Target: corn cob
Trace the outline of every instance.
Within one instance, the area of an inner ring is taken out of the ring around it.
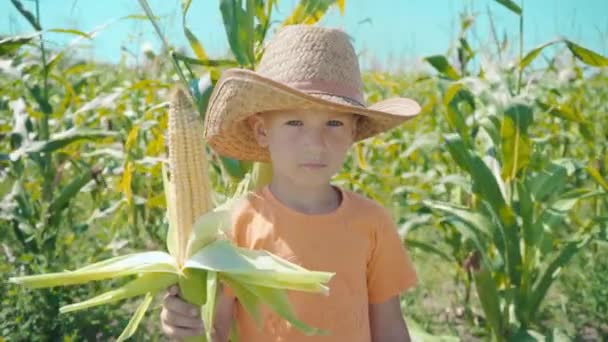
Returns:
[[[208,172],[209,167],[205,152],[202,123],[185,90],[181,87],[176,87],[171,96],[168,123],[168,141],[170,176],[169,190],[173,193],[171,197],[174,202],[167,205],[174,205],[175,210],[177,247],[177,257],[178,265],[182,266],[186,257],[185,253],[188,240],[193,224],[197,218],[211,209],[211,190]]]

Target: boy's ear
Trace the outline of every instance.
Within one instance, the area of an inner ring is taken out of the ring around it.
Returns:
[[[248,123],[253,131],[253,134],[258,144],[262,147],[268,147],[268,137],[265,120],[260,114],[261,113],[257,113],[247,118]]]

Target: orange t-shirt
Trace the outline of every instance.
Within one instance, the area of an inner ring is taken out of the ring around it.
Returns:
[[[342,195],[340,206],[329,214],[309,215],[298,212],[281,203],[266,186],[252,194],[234,216],[234,224],[230,237],[237,246],[252,249],[264,249],[310,270],[336,272],[328,284],[331,293],[327,295],[288,290],[288,297],[298,319],[311,326],[328,330],[330,335],[307,336],[265,306],[260,307],[264,324],[260,330],[254,321],[237,301],[234,312],[240,340],[246,342],[290,341],[345,341],[354,342],[371,340],[368,312],[368,304],[382,302],[416,285],[416,273],[407,251],[404,247],[389,212],[377,203],[353,192],[337,187]],[[224,293],[234,297],[233,292],[226,286]]]

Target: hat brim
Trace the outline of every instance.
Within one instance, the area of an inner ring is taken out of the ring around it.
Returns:
[[[210,98],[205,119],[205,137],[210,146],[219,154],[241,160],[270,162],[270,158],[268,150],[257,145],[253,133],[244,119],[253,114],[260,112],[287,109],[322,109],[362,115],[357,127],[357,135],[354,140],[358,141],[391,129],[415,117],[420,113],[421,107],[415,100],[401,97],[383,100],[366,107],[349,103],[336,96],[313,94],[294,88],[263,76],[253,71],[237,68],[226,70],[218,82]]]

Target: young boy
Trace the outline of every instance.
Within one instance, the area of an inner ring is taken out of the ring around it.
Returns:
[[[295,291],[289,291],[289,299],[298,318],[307,324],[330,331],[330,335],[306,336],[263,306],[264,325],[260,330],[242,307],[226,286],[219,297],[213,330],[214,341],[226,341],[232,322],[236,320],[240,341],[365,341],[398,342],[410,340],[400,307],[399,294],[416,284],[416,273],[388,211],[374,201],[331,184],[330,179],[340,169],[349,148],[354,142],[390,129],[417,115],[421,109],[415,101],[404,98],[385,100],[368,107],[363,105],[362,82],[356,55],[347,35],[340,30],[309,26],[294,25],[280,30],[270,42],[256,71],[232,69],[225,72],[213,92],[205,120],[205,135],[209,144],[219,153],[236,159],[272,162],[273,176],[270,184],[254,192],[235,215],[231,240],[241,247],[266,250],[311,270],[336,272],[329,284],[329,296]],[[179,298],[175,285],[165,296],[161,317],[163,332],[172,339],[200,335],[204,329],[197,309]]]

